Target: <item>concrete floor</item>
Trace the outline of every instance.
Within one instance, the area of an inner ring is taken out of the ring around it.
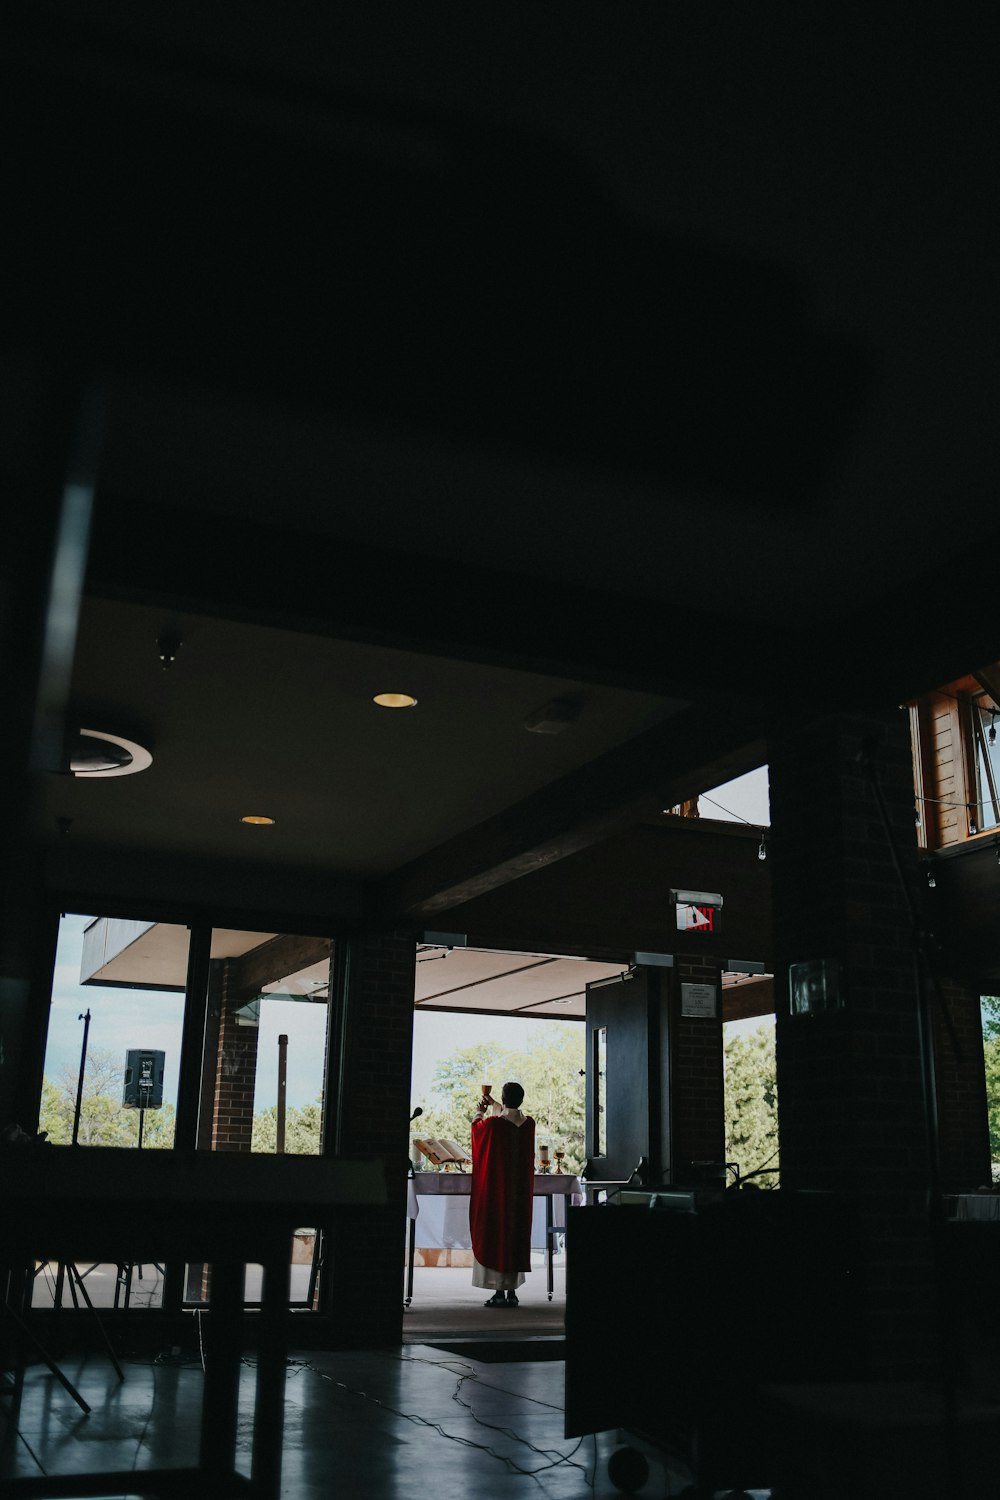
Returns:
[[[608,1457],[620,1444],[616,1432],[569,1440],[563,1437],[563,1362],[487,1362],[412,1343],[397,1350],[337,1354],[308,1352],[291,1358],[287,1371],[281,1500],[326,1500],[337,1495],[379,1500],[467,1500],[474,1494],[496,1500],[577,1500],[608,1500],[620,1494],[608,1475]],[[63,1361],[62,1369],[94,1409],[86,1417],[42,1366],[29,1369],[15,1431],[12,1412],[0,1408],[2,1471],[5,1478],[134,1469],[138,1493],[143,1469],[196,1463],[202,1378],[199,1364],[127,1360],[121,1385],[105,1360],[93,1356]],[[648,1453],[649,1477],[637,1494],[656,1498],[681,1494],[690,1477],[655,1453]],[[239,1470],[247,1474],[255,1371],[248,1360],[241,1377]]]
[[[626,1446],[641,1454],[649,1474],[635,1494],[656,1499],[683,1494],[692,1478],[682,1463],[615,1431],[566,1440],[563,1433],[565,1266],[557,1263],[551,1303],[541,1256],[520,1290],[518,1309],[485,1309],[486,1292],[471,1285],[471,1270],[434,1267],[415,1269],[412,1302],[403,1312],[403,1342],[399,1349],[340,1353],[304,1352],[291,1357],[287,1370],[281,1500],[361,1494],[368,1500],[417,1500],[429,1489],[434,1500],[467,1500],[471,1493],[501,1500],[530,1496],[538,1500],[609,1500],[622,1494],[607,1470],[610,1456]],[[61,1361],[61,1367],[93,1409],[86,1417],[43,1366],[29,1367],[18,1414],[11,1399],[0,1403],[0,1475],[13,1478],[187,1465],[197,1461],[203,1374],[197,1358],[124,1360],[125,1381],[119,1384],[108,1360],[96,1354]],[[248,1357],[241,1376],[238,1465],[249,1474],[255,1371]]]
[[[550,1304],[543,1271],[527,1278],[518,1309],[487,1310],[468,1270],[418,1268],[399,1348],[359,1352],[300,1352],[287,1365],[281,1500],[358,1496],[377,1500],[467,1500],[473,1494],[495,1500],[611,1500],[623,1493],[614,1473],[615,1454],[637,1457],[647,1474],[631,1491],[643,1500],[694,1495],[691,1473],[680,1457],[644,1444],[634,1433],[611,1430],[579,1439],[564,1438],[564,1271],[559,1267]],[[135,1492],[142,1493],[141,1470],[197,1462],[203,1374],[197,1357],[124,1360],[125,1381],[119,1383],[107,1358],[96,1355],[61,1360],[64,1372],[93,1408],[86,1416],[41,1364],[28,1368],[19,1411],[10,1396],[0,1402],[0,1494],[7,1479],[129,1470],[137,1474]],[[941,1444],[934,1435],[940,1399],[934,1391],[844,1388],[790,1393],[774,1414],[795,1447],[808,1431],[806,1469],[815,1464],[807,1490],[775,1490],[773,1500],[879,1500],[895,1492],[913,1500],[954,1500],[954,1486],[941,1482]],[[1000,1500],[996,1455],[1000,1409],[995,1405],[965,1414],[962,1442],[968,1478],[961,1500]],[[256,1380],[253,1358],[246,1358],[241,1374],[238,1466],[248,1474]],[[763,1500],[771,1493],[763,1489],[733,1492]]]

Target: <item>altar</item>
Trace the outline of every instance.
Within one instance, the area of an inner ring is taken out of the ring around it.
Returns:
[[[417,1172],[412,1174],[407,1184],[408,1256],[405,1305],[409,1306],[413,1295],[414,1252],[418,1248],[471,1249],[469,1214],[472,1172]],[[531,1246],[546,1253],[548,1301],[553,1297],[553,1258],[557,1236],[565,1232],[567,1203],[583,1204],[584,1198],[579,1178],[569,1174],[536,1174],[534,1178]]]

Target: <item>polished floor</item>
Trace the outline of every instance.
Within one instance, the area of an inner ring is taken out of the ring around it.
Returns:
[[[421,1344],[393,1350],[335,1354],[310,1352],[291,1358],[287,1373],[281,1495],[289,1500],[362,1495],[377,1500],[467,1500],[471,1494],[497,1500],[571,1500],[584,1496],[597,1500],[621,1494],[609,1477],[608,1460],[620,1443],[616,1432],[567,1441],[563,1436],[563,1367],[561,1361],[486,1361]],[[13,1413],[0,1414],[5,1477],[131,1470],[153,1469],[197,1462],[202,1373],[197,1361],[126,1361],[121,1384],[105,1360],[92,1356],[63,1362],[62,1369],[93,1408],[86,1417],[42,1366],[29,1369],[15,1430]],[[690,1476],[651,1452],[648,1478],[637,1493],[659,1497],[682,1494]],[[249,1474],[249,1443],[255,1372],[248,1361],[241,1383],[240,1470]]]
[[[467,1269],[416,1269],[410,1305],[403,1310],[403,1343],[396,1349],[342,1353],[303,1352],[292,1356],[287,1369],[281,1500],[363,1495],[371,1500],[466,1500],[472,1495],[497,1500],[531,1497],[535,1500],[609,1500],[623,1493],[613,1479],[616,1453],[645,1467],[645,1479],[634,1493],[657,1500],[683,1495],[692,1478],[682,1461],[641,1445],[635,1436],[614,1431],[568,1440],[563,1436],[565,1266],[556,1264],[551,1302],[542,1263],[525,1281],[518,1309],[488,1310]],[[0,1474],[8,1478],[149,1469],[194,1464],[197,1460],[203,1374],[196,1355],[123,1360],[124,1381],[119,1382],[107,1358],[94,1354],[61,1361],[61,1369],[93,1409],[87,1416],[41,1364],[29,1367],[18,1413],[9,1399],[0,1404]],[[241,1376],[238,1467],[249,1474],[255,1369],[247,1358]]]
[[[557,1267],[553,1299],[549,1302],[544,1276],[529,1277],[516,1310],[486,1310],[466,1271],[417,1272],[399,1347],[361,1352],[299,1352],[287,1363],[281,1500],[364,1496],[368,1500],[468,1500],[471,1495],[497,1500],[610,1500],[625,1491],[647,1500],[695,1495],[684,1458],[645,1445],[634,1433],[613,1430],[567,1440],[564,1436],[564,1282]],[[6,1479],[124,1471],[136,1473],[135,1493],[142,1493],[141,1471],[197,1463],[203,1377],[198,1353],[125,1360],[120,1382],[106,1356],[64,1358],[60,1366],[93,1409],[86,1416],[42,1364],[29,1366],[19,1409],[9,1394],[0,1403],[0,1496]],[[797,1450],[808,1434],[797,1471],[811,1475],[806,1486],[776,1487],[773,1500],[877,1500],[898,1494],[909,1500],[1000,1500],[1000,1404],[992,1400],[962,1412],[961,1466],[968,1482],[957,1488],[942,1476],[938,1392],[913,1388],[866,1390],[846,1388],[779,1393],[774,1417]],[[255,1386],[254,1361],[247,1357],[241,1370],[238,1468],[249,1474]],[[732,1491],[765,1500],[770,1490]]]

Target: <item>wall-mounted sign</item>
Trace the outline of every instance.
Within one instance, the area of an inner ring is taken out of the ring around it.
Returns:
[[[676,906],[676,921],[678,931],[713,932],[717,933],[720,928],[721,911],[717,907],[680,903]]]
[[[679,931],[711,933],[718,933],[720,929],[721,912],[723,897],[717,893],[680,889],[671,890],[671,897],[676,909],[676,924]]]
[[[715,1018],[717,1014],[717,986],[713,984],[681,983],[681,1014],[685,1017],[700,1017]]]

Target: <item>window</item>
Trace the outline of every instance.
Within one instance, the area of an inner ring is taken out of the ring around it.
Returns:
[[[39,1122],[52,1144],[97,1148],[171,1149],[173,1142],[189,941],[187,927],[70,913],[61,916],[51,998]],[[117,1306],[123,1299],[133,1306],[158,1307],[162,1303],[163,1267],[154,1264],[137,1267],[98,1264],[71,1268],[36,1263],[32,1295],[33,1305],[76,1302],[81,1281],[95,1307]]]
[[[220,928],[196,928],[193,969],[208,979],[198,994],[187,995],[192,934],[186,925],[70,913],[60,920],[39,1124],[54,1145],[170,1150],[176,1138],[203,1151],[321,1154],[327,1134],[325,1091],[330,1027],[333,942],[330,938]],[[162,1307],[164,1279],[168,1300],[203,1301],[207,1287],[207,1267],[181,1268],[98,1266],[37,1268],[32,1301],[78,1303],[81,1281],[94,1306]],[[296,1235],[292,1268],[292,1304],[315,1307],[319,1259],[315,1231],[305,1226]],[[186,1007],[198,1033],[185,1041],[192,1074],[181,1092],[183,1121],[175,1120]],[[259,1301],[260,1268],[247,1267],[247,1300]]]
[[[970,777],[971,796],[970,817],[970,832],[980,832],[1000,825],[1000,741],[998,727],[1000,712],[994,699],[984,691],[972,697],[969,704],[972,735],[972,771]]]
[[[183,1023],[189,934],[186,927],[64,913],[60,922],[47,1037],[40,1125],[52,1143],[104,1147],[170,1148],[173,1144],[179,1056]],[[148,1059],[154,1060],[150,1086],[134,1087],[128,1082],[130,1066],[137,1084]],[[142,939],[155,931],[157,941],[143,947]]]
[[[329,1045],[331,981],[334,945],[331,938],[214,928],[211,935],[208,996],[198,1146],[204,1151],[321,1154],[327,1129],[325,1086]],[[291,1305],[315,1306],[320,1248],[314,1228],[304,1225],[296,1234],[291,1273]],[[186,1275],[185,1302],[198,1303],[207,1298],[206,1268],[191,1265]],[[261,1268],[247,1266],[245,1300],[254,1305],[260,1298]]]

